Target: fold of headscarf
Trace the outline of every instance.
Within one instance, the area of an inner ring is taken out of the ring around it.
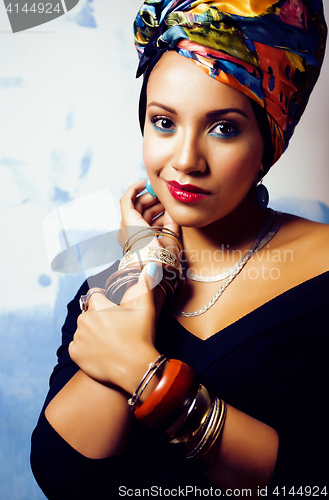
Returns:
[[[158,60],[162,51],[173,50],[190,59],[212,77],[244,93],[266,110],[271,131],[274,154],[272,165],[282,155],[305,108],[312,90],[318,78],[324,55],[327,31],[323,10],[322,0],[231,0],[225,1],[195,0],[146,0],[138,12],[134,25],[135,44],[140,58],[140,63],[137,76],[143,74],[154,59]]]

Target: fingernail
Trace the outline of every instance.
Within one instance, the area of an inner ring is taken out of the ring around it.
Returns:
[[[156,263],[155,262],[151,262],[147,264],[147,273],[150,277],[155,278],[157,275],[158,268]]]

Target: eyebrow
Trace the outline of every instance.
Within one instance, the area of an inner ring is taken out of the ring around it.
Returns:
[[[249,119],[249,116],[242,110],[238,108],[224,108],[226,109],[215,110],[207,114],[207,117],[211,117],[216,116],[223,115],[231,113],[237,113],[243,116],[248,119]]]
[[[169,107],[164,105],[157,102],[151,101],[147,106],[147,108],[151,106],[156,106],[161,108],[167,111],[172,114],[177,115],[176,111],[173,109]]]
[[[207,114],[206,116],[210,118],[214,116],[218,116],[227,114],[232,113],[237,113],[243,116],[249,120],[249,116],[242,110],[238,108],[225,108],[223,109],[215,110],[208,113]],[[157,102],[152,101],[148,104],[147,108],[151,106],[156,106],[161,108],[172,114],[177,115],[177,112],[173,109],[167,106]]]

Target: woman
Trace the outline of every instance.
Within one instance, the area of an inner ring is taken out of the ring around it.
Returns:
[[[320,1],[259,2],[252,8],[248,2],[162,1],[145,1],[135,21],[135,41],[141,56],[139,74],[145,72],[140,105],[144,163],[150,182],[141,181],[130,187],[121,200],[122,224],[127,241],[118,274],[118,264],[84,283],[69,306],[57,365],[51,379],[51,387],[32,439],[32,468],[38,482],[48,498],[114,498],[124,496],[161,496],[160,485],[166,495],[231,495],[264,496],[325,494],[326,470],[323,452],[328,444],[326,394],[328,387],[328,370],[325,357],[328,341],[329,267],[327,247],[329,239],[329,227],[286,214],[278,214],[266,208],[266,191],[259,181],[284,150],[303,111],[322,62],[326,30]],[[119,288],[129,283],[119,306],[112,302]],[[183,287],[177,279],[182,269],[185,279]],[[180,233],[183,250],[176,235]]]

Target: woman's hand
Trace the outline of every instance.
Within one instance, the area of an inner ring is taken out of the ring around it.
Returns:
[[[78,317],[78,326],[73,340],[69,346],[69,353],[72,360],[90,377],[104,384],[117,386],[132,394],[138,385],[149,364],[155,360],[159,355],[154,346],[156,322],[156,312],[154,301],[155,287],[157,283],[157,275],[153,276],[159,270],[156,264],[152,263],[143,269],[138,283],[127,290],[120,305],[115,305],[100,293],[94,293],[89,300],[87,311]]]
[[[162,272],[161,264],[149,263],[142,271],[138,284],[131,286],[126,292],[119,306],[114,304],[101,294],[95,293],[90,297],[88,311],[78,317],[78,327],[73,340],[69,347],[69,352],[72,359],[88,376],[102,383],[117,385],[129,393],[134,392],[149,363],[153,362],[159,354],[154,347],[156,323],[164,301],[163,293],[157,285],[161,279]],[[128,189],[121,199],[122,227],[126,239],[140,229],[150,227],[154,225],[164,227],[178,233],[180,227],[173,222],[158,199],[154,198],[148,193],[138,196],[145,188],[146,180],[136,183]],[[167,237],[158,238],[154,237],[151,241],[145,240],[145,245],[161,246],[170,250],[178,255],[178,249],[175,242]]]
[[[156,198],[152,197],[149,193],[145,193],[139,196],[138,196],[145,188],[146,184],[146,180],[141,180],[132,185],[121,198],[120,202],[121,206],[122,220],[121,225],[125,240],[126,240],[138,230],[144,227],[160,226],[169,229],[179,235],[179,226],[171,218],[160,201]],[[167,247],[169,244],[172,248],[172,240],[168,240],[168,238],[161,238],[161,246]]]

